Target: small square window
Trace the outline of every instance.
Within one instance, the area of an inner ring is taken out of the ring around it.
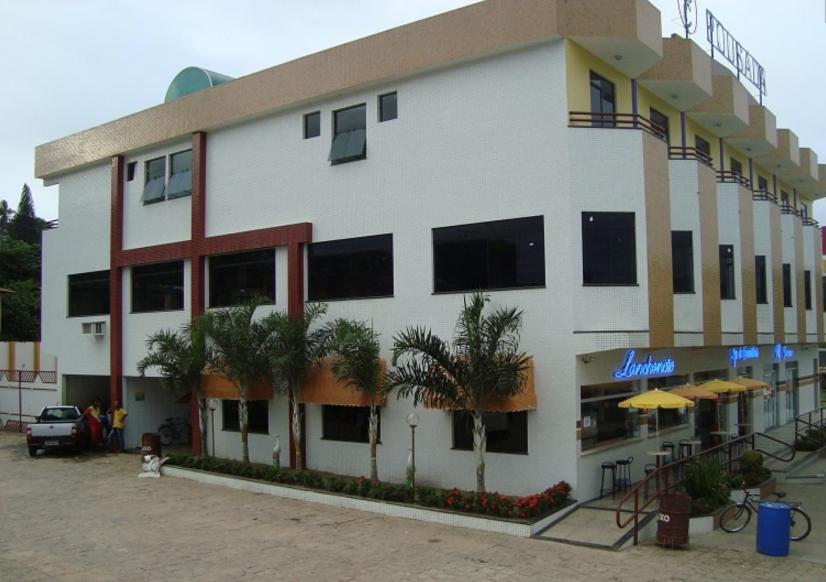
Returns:
[[[379,122],[383,122],[391,120],[397,119],[397,93],[395,92],[390,93],[379,96]]]
[[[127,166],[127,171],[126,182],[130,182],[134,180],[137,162],[130,162]]]
[[[308,139],[320,136],[321,132],[320,123],[321,117],[319,111],[304,115],[304,139]]]

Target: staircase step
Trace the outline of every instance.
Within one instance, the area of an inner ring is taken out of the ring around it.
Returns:
[[[618,550],[631,541],[632,533],[632,524],[623,529],[617,528],[614,511],[608,511],[603,508],[596,508],[581,506],[545,530],[533,536],[539,539],[609,550]],[[652,513],[641,516],[641,525],[654,517]]]

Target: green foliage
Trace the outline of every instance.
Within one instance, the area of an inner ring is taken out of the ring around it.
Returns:
[[[38,246],[14,239],[10,237],[0,239],[0,286],[7,287],[14,281],[26,280],[39,281],[40,275],[40,250]]]
[[[429,487],[417,487],[415,502],[412,488],[407,485],[381,482],[374,483],[363,477],[350,477],[312,471],[298,471],[286,468],[277,469],[271,466],[227,459],[173,454],[165,464],[286,485],[297,486],[377,500],[401,503],[415,503],[420,506],[509,519],[532,519],[547,515],[562,508],[570,503],[570,486],[564,482],[557,483],[540,493],[523,497],[510,497],[495,492],[481,494],[454,489],[448,490]]]
[[[762,454],[756,451],[751,450],[745,452],[741,458],[739,470],[731,477],[731,485],[736,488],[751,487],[755,487],[768,480],[771,476],[771,471],[767,468],[763,466],[764,459]]]
[[[345,319],[337,319],[327,327],[328,343],[328,351],[333,354],[332,372],[339,381],[352,388],[364,392],[372,398],[383,391],[380,374],[380,347],[378,339],[379,335],[364,323]]]
[[[28,280],[7,282],[6,287],[14,293],[3,294],[2,301],[2,330],[0,334],[0,341],[38,341],[40,336],[39,308],[40,304],[40,288],[34,281]]]
[[[46,223],[37,217],[34,208],[33,200],[30,189],[27,184],[24,184],[21,193],[21,197],[16,211],[9,222],[7,228],[9,236],[17,240],[26,242],[30,244],[39,246],[41,241],[41,235]]]
[[[285,313],[272,313],[267,319],[273,334],[270,354],[269,365],[276,377],[282,385],[294,391],[299,391],[302,383],[313,366],[317,365],[326,352],[328,333],[326,329],[314,328],[315,324],[328,311],[325,303],[310,303],[305,305],[302,317],[295,317]]]
[[[826,430],[812,429],[806,431],[805,436],[796,438],[795,443],[795,449],[801,451],[815,451],[826,445]]]
[[[207,362],[207,355],[203,319],[199,318],[187,324],[177,331],[162,330],[148,337],[146,342],[148,354],[136,364],[140,376],[144,376],[147,369],[153,367],[158,369],[167,386],[177,393],[187,393],[200,387],[201,374]]]
[[[685,476],[683,486],[686,492],[692,499],[691,515],[693,516],[709,514],[729,502],[730,490],[727,476],[718,462],[713,459],[704,459],[699,461],[687,464],[685,468]]]

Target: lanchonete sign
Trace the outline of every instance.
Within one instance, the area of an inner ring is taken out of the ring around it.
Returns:
[[[667,358],[656,360],[650,355],[646,356],[643,360],[636,362],[634,360],[636,354],[634,350],[628,350],[621,366],[613,372],[613,377],[617,379],[625,379],[642,377],[657,376],[672,374],[676,370],[676,365],[673,359]]]

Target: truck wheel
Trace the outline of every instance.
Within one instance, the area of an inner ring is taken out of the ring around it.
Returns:
[[[29,454],[32,457],[36,457],[38,448],[36,447],[29,446],[28,448]]]

